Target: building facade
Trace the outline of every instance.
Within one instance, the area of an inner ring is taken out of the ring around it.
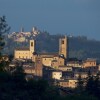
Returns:
[[[33,55],[33,52],[35,52],[35,41],[34,40],[30,40],[30,43],[29,48],[19,48],[15,49],[14,58],[17,59],[32,59]]]
[[[85,68],[89,67],[93,67],[97,65],[96,63],[96,59],[88,58],[86,58],[88,59],[83,62],[83,66],[81,67]]]

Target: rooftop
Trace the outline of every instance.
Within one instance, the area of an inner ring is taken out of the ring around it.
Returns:
[[[24,50],[29,51],[29,48],[23,47],[21,48],[17,48],[14,50],[20,50],[20,51]]]

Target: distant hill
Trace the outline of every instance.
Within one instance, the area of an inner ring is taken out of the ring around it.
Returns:
[[[6,39],[6,45],[4,49],[4,53],[11,54],[15,53],[14,52],[14,49],[17,47],[27,46],[26,47],[29,45],[29,40],[30,38],[34,38],[36,41],[36,51],[39,52],[58,52],[59,50],[59,38],[63,37],[64,36],[60,34],[52,35],[51,35],[47,32],[41,32],[41,34],[36,35],[38,36],[32,37],[32,36],[27,38],[28,41],[23,42],[21,43],[13,41],[13,39]],[[99,59],[100,57],[100,41],[86,39],[88,38],[84,36],[80,36],[74,37],[75,36],[70,36],[69,38],[68,36],[69,46],[69,57],[76,57],[80,59],[91,58],[95,58]]]
[[[92,40],[88,40],[87,37],[81,36],[77,36],[79,37],[75,37],[69,38],[69,51],[70,55],[69,53],[70,57],[74,57],[72,56],[76,57],[81,58],[79,59],[90,58],[99,58],[100,56],[100,41]]]
[[[99,58],[100,56],[100,41],[92,40],[88,40],[87,37],[83,36],[78,36],[76,37],[68,37],[68,40],[69,44],[68,42],[69,48],[69,57],[76,57],[80,59],[91,58]],[[38,50],[36,51],[40,51],[43,52],[41,51],[50,52],[58,52],[59,48],[59,38],[63,37],[63,35],[58,35],[60,34],[56,35],[42,34],[40,35],[38,35],[36,39],[37,41],[37,46]]]

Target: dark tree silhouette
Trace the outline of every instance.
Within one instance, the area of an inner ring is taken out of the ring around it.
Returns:
[[[4,46],[5,45],[4,38],[5,33],[9,32],[10,28],[6,22],[6,20],[5,16],[4,16],[0,17],[0,72],[1,71],[5,70],[4,69],[4,67],[8,64],[3,61],[2,63],[1,60],[2,62],[2,57],[1,53]],[[4,65],[5,65],[5,66],[4,66]]]
[[[80,95],[84,90],[84,81],[81,77],[81,75],[79,75],[78,80],[77,87],[77,91]]]
[[[4,34],[8,32],[9,32],[10,28],[6,22],[6,20],[5,16],[1,16],[3,17],[0,17],[0,53],[3,48],[4,44]]]

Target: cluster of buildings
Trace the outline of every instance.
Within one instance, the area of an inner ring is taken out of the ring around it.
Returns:
[[[96,64],[96,59],[91,58],[87,58],[87,59],[83,61],[84,60],[79,60],[75,58],[69,58],[68,51],[68,40],[67,36],[65,36],[60,39],[59,40],[59,52],[55,53],[47,53],[37,52],[35,46],[36,48],[36,41],[31,39],[29,44],[30,44],[28,48],[19,48],[15,49],[14,56],[14,61],[17,62],[21,62],[21,66],[22,66],[24,71],[27,75],[27,79],[30,78],[41,78],[41,77],[48,80],[49,81],[53,84],[55,85],[59,85],[61,87],[68,87],[75,88],[77,85],[78,80],[79,76],[84,79],[88,77],[88,73],[89,71],[92,75],[96,75],[100,70],[100,66]],[[12,68],[16,66],[15,63],[10,64],[10,65]],[[49,43],[48,44],[49,46]]]
[[[27,42],[29,37],[33,36],[31,37],[33,37],[41,33],[40,32],[36,27],[33,27],[31,32],[24,32],[24,29],[22,27],[20,32],[14,32],[8,35],[8,38],[12,38],[14,41],[19,42],[25,42],[26,41]]]

